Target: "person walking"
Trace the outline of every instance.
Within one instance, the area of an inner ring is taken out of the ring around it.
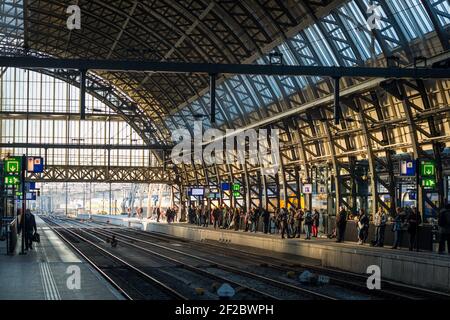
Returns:
[[[305,214],[304,221],[304,227],[306,236],[305,240],[310,240],[311,238],[313,219],[312,214],[308,209]]]
[[[450,255],[450,203],[448,203],[445,207],[445,208],[440,211],[438,220],[439,230],[439,237],[440,235],[439,244],[439,254],[443,254],[445,251],[445,246],[447,242],[447,251]]]
[[[383,247],[384,245],[385,229],[386,228],[387,216],[382,207],[380,207],[376,213],[375,213],[373,221],[374,222],[375,230],[375,238],[373,242],[373,245],[377,247]]]
[[[21,236],[24,237],[25,241],[25,249],[28,250],[32,250],[33,236],[37,231],[36,221],[34,216],[28,208],[25,212],[24,216],[22,212],[20,215],[20,222],[18,228],[18,233],[23,235]],[[23,221],[22,219],[24,219],[24,223]],[[24,231],[23,233],[21,232]]]
[[[316,238],[318,237],[318,232],[320,224],[320,214],[318,210],[316,209],[314,209],[313,217],[312,232],[312,236]]]
[[[341,206],[338,214],[336,218],[336,234],[337,232],[336,238],[338,239],[335,241],[339,243],[345,240],[345,233],[347,222],[347,212],[343,206]]]
[[[412,207],[407,217],[407,231],[409,235],[409,250],[412,251],[416,248],[418,248],[419,244],[418,243],[417,244],[418,228],[422,222],[421,214],[419,212],[416,207]]]

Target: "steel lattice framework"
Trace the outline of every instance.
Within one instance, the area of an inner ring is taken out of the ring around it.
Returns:
[[[210,63],[269,63],[268,52],[281,51],[287,64],[309,66],[389,66],[393,62],[401,67],[413,65],[419,57],[426,56],[429,64],[448,66],[450,13],[447,0],[422,0],[372,1],[381,11],[379,29],[368,29],[363,23],[370,18],[368,0],[289,0],[225,1],[219,0],[159,1],[78,1],[82,14],[82,29],[69,31],[66,27],[68,1],[47,0],[41,1],[12,1],[4,8],[1,34],[6,35],[1,42],[3,55],[36,54],[59,58],[110,59],[143,59],[159,61]],[[373,202],[372,211],[381,206],[393,211],[396,204],[383,201],[380,195],[389,194],[394,200],[398,161],[405,155],[437,159],[439,205],[444,201],[445,191],[443,176],[450,167],[445,151],[450,142],[449,110],[450,86],[449,80],[397,80],[346,78],[341,81],[343,119],[340,125],[333,124],[333,80],[327,78],[277,76],[219,76],[217,83],[217,125],[204,121],[206,127],[214,126],[220,129],[259,128],[280,129],[282,142],[280,170],[273,176],[261,174],[260,167],[247,163],[243,165],[182,165],[174,168],[181,178],[175,183],[180,191],[184,186],[201,185],[219,186],[222,181],[239,182],[244,186],[240,200],[231,200],[241,206],[261,205],[271,208],[288,203],[297,204],[301,197],[302,185],[326,171],[325,177],[336,200],[334,208],[344,205],[355,211],[360,185],[368,185]],[[208,76],[196,74],[98,72],[88,74],[87,91],[106,104],[130,124],[148,144],[168,144],[173,129],[186,127],[192,132],[192,114],[209,114]],[[79,73],[59,70],[40,70],[75,85],[79,85]],[[422,189],[419,195],[420,202],[436,206]],[[82,173],[75,180],[101,177],[103,173],[91,175]],[[62,169],[54,169],[67,175],[74,175]],[[156,152],[161,160],[165,161],[164,154]]]

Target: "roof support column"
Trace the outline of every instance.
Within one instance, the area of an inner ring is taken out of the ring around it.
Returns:
[[[79,98],[80,108],[80,120],[85,120],[86,118],[86,76],[87,70],[80,70],[80,90],[79,94],[80,94]]]

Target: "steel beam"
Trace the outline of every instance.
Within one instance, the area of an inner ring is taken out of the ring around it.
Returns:
[[[0,148],[9,149],[13,148],[48,149],[91,149],[114,150],[171,150],[172,146],[167,145],[167,146],[158,144],[152,145],[117,145],[112,145],[104,144],[106,145],[98,144],[51,144],[29,143],[0,143]]]
[[[0,59],[0,67],[10,67],[34,69],[34,68],[55,69],[78,69],[129,72],[185,73],[216,74],[230,74],[263,75],[273,76],[277,75],[292,76],[349,77],[384,78],[391,78],[400,79],[404,78],[413,79],[422,79],[426,78],[441,79],[450,79],[450,74],[447,68],[399,68],[345,67],[308,66],[268,65],[234,64],[191,63],[179,62],[167,62],[124,60],[71,59],[42,58],[38,57],[14,57],[2,56]]]

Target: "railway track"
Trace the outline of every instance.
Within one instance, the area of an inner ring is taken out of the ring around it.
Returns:
[[[173,299],[188,300],[186,297],[143,271],[84,237],[74,232],[47,218],[42,218],[54,232],[89,263],[128,300],[135,300],[152,298],[157,299]]]
[[[450,294],[443,292],[439,292],[418,287],[403,284],[387,280],[382,280],[382,290],[368,290],[366,284],[367,276],[349,272],[312,265],[293,263],[289,261],[272,258],[270,264],[266,257],[236,248],[226,244],[217,244],[206,242],[197,243],[162,234],[156,234],[128,228],[121,228],[128,233],[132,233],[153,239],[158,239],[162,241],[177,241],[181,243],[197,244],[196,248],[201,247],[201,249],[207,251],[206,247],[210,248],[210,252],[217,254],[219,252],[228,255],[244,258],[249,261],[259,264],[260,266],[278,270],[285,273],[295,271],[299,273],[307,270],[330,277],[331,283],[385,299],[419,300],[426,299],[450,299]]]
[[[206,246],[210,248],[215,252],[220,251],[230,254],[235,253],[245,256],[246,259],[286,272],[297,270],[300,272],[307,270],[320,274],[327,275],[333,283],[354,289],[363,292],[373,294],[385,299],[403,299],[410,300],[433,299],[450,299],[450,294],[403,284],[397,282],[386,280],[381,280],[382,290],[369,290],[366,285],[367,275],[362,275],[345,271],[327,268],[321,266],[292,263],[290,261],[275,259],[272,258],[273,263],[268,263],[266,258],[254,253],[249,252],[231,246],[226,244],[216,244],[208,242],[202,242],[200,246]],[[164,239],[165,235],[156,235],[160,239]],[[145,232],[138,232],[145,236]],[[173,242],[174,237],[170,237]]]
[[[157,244],[147,240],[156,240],[164,242],[177,242],[184,245],[188,245],[191,249],[215,256],[219,255],[231,257],[251,262],[263,269],[276,270],[284,274],[294,272],[298,274],[306,270],[330,277],[330,283],[339,286],[369,295],[384,299],[420,300],[425,299],[450,299],[450,294],[425,289],[385,280],[382,281],[382,290],[368,290],[366,284],[367,276],[313,265],[300,264],[287,260],[278,259],[272,257],[269,263],[266,257],[224,244],[217,244],[209,242],[194,242],[163,234],[150,233],[131,228],[119,227],[112,227],[108,224],[93,222],[93,226],[101,226],[103,234],[115,235],[121,239],[131,241],[135,245],[136,242],[141,242],[160,249],[164,248],[175,253],[183,255],[214,265],[220,266],[222,269],[239,272],[242,274],[250,273],[253,277],[262,279],[267,278],[263,275],[243,270],[237,270],[235,267],[223,264],[216,261]],[[286,283],[273,279],[269,279],[279,286]],[[324,293],[321,299],[327,299],[334,298]],[[310,294],[318,294],[311,290],[300,288]],[[80,226],[86,226],[86,223],[75,221]]]
[[[242,289],[250,293],[259,300],[264,299],[278,300],[293,299],[325,299],[330,300],[335,298],[324,295],[319,295],[287,284],[281,283],[262,277],[250,273],[246,273],[236,269],[226,268],[215,263],[210,263],[204,259],[200,260],[204,264],[200,267],[195,266],[195,263],[180,260],[163,253],[140,246],[135,245],[132,240],[126,241],[125,237],[109,232],[109,230],[88,228],[82,223],[69,220],[61,219],[73,229],[71,232],[79,234],[78,232],[85,234],[83,238],[91,237],[93,242],[99,240],[104,242],[115,234],[121,246],[126,246],[146,253],[150,258],[154,259],[155,257],[163,259],[192,272],[194,272],[204,278],[208,278],[215,281],[215,283],[221,282],[225,282],[230,284],[236,288],[242,293]],[[230,273],[226,275],[219,275],[207,269],[217,269],[224,270]],[[246,277],[239,282],[232,277],[237,274]],[[189,256],[198,262],[200,257]],[[253,281],[247,279],[252,277]]]

